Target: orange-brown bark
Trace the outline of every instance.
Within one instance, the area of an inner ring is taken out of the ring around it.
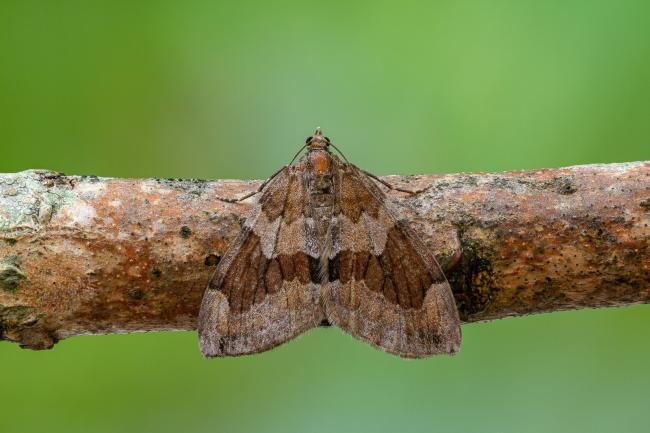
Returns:
[[[57,340],[74,335],[137,331],[193,329],[204,288],[214,267],[239,229],[255,197],[238,204],[221,202],[217,197],[233,197],[258,187],[259,181],[141,180],[67,176],[42,170],[0,175],[0,337],[34,349],[51,347]],[[383,178],[406,189],[427,189],[414,197],[392,192],[389,196],[434,252],[450,280],[463,322],[471,322],[517,315],[578,308],[650,303],[650,161],[503,173],[436,175]]]

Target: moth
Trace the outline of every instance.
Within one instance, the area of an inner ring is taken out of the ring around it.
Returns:
[[[461,340],[460,321],[450,286],[436,260],[405,221],[400,218],[376,182],[398,190],[377,177],[339,158],[331,152],[330,147],[337,149],[319,128],[307,140],[294,159],[306,148],[308,152],[296,163],[283,167],[260,186],[258,190],[238,199],[225,199],[234,203],[258,193],[259,198],[239,233],[219,263],[205,291],[198,319],[200,349],[205,357],[253,354],[273,348],[318,325],[335,325],[356,338],[390,353],[409,358],[457,353]]]

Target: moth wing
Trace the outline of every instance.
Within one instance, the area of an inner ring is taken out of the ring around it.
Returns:
[[[320,324],[325,317],[317,299],[319,289],[310,281],[310,264],[305,245],[306,239],[303,207],[305,202],[305,192],[299,167],[293,166],[284,169],[263,189],[259,200],[238,236],[233,242],[218,265],[205,291],[198,319],[198,329],[201,352],[207,357],[250,354],[268,350]]]
[[[390,209],[384,194],[370,178],[353,165],[340,162],[338,173],[339,195],[338,239],[329,264],[330,279],[323,289],[323,300],[328,320],[353,336],[383,350],[404,357],[422,357],[439,354],[452,354],[458,351],[461,339],[460,322],[454,298],[449,284],[436,261],[406,222],[396,218]]]

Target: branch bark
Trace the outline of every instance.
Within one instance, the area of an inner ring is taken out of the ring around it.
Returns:
[[[50,348],[56,341],[73,335],[141,331],[194,329],[203,290],[220,257],[237,233],[255,198],[235,205],[217,200],[217,196],[233,197],[257,188],[259,181],[141,180],[67,176],[45,170],[0,175],[0,337],[32,349]],[[414,198],[398,193],[388,195],[438,258],[451,283],[463,322],[490,320],[510,316],[589,307],[616,306],[650,302],[650,161],[519,172],[386,177],[392,184],[411,189],[428,188]]]

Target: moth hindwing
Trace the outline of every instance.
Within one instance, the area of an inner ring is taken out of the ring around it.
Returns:
[[[459,317],[449,283],[435,260],[406,222],[397,218],[388,201],[373,179],[353,165],[340,160],[329,151],[330,141],[318,131],[306,141],[307,153],[298,163],[284,167],[259,190],[259,198],[244,226],[220,262],[205,291],[198,320],[200,347],[206,357],[249,354],[268,350],[324,322],[337,326],[353,336],[385,351],[405,357],[418,357],[454,353],[459,349],[461,337]]]

